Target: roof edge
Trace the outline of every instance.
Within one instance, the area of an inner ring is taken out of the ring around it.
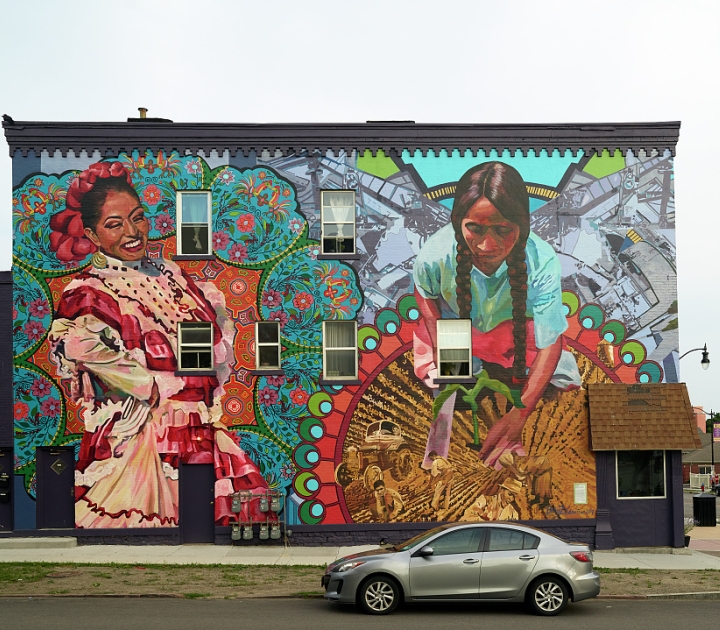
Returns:
[[[2,123],[12,157],[19,151],[24,156],[31,152],[92,153],[98,150],[104,158],[132,150],[159,149],[193,153],[214,151],[246,154],[268,150],[288,155],[309,151],[369,151],[374,155],[380,150],[398,155],[406,150],[423,152],[485,151],[534,153],[560,151],[592,155],[607,151],[662,153],[669,150],[674,156],[681,122],[534,124],[449,124],[398,121],[355,123],[204,123],[134,122],[44,122],[6,120]]]

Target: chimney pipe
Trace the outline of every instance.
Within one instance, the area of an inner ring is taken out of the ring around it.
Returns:
[[[140,107],[138,108],[139,112],[139,116],[141,119],[145,119],[147,116],[147,108],[143,107]]]

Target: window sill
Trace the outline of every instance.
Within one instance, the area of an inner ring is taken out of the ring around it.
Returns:
[[[445,384],[470,384],[474,385],[478,380],[473,377],[461,376],[449,376],[447,377],[438,377],[434,379],[434,384],[438,385]]]
[[[251,374],[259,376],[280,375],[284,375],[285,373],[284,369],[280,368],[262,368],[250,370]]]
[[[213,260],[213,261],[217,259],[215,254],[177,254],[172,256],[172,260],[177,261],[205,260]]]
[[[216,376],[217,374],[216,370],[178,370],[173,374],[176,376],[186,377],[189,376]]]
[[[359,385],[363,382],[358,379],[349,377],[347,378],[329,379],[322,377],[318,380],[320,385],[327,385],[331,386],[336,385]]]
[[[335,260],[339,259],[352,260],[360,260],[362,256],[358,253],[320,253],[316,256],[318,260]]]

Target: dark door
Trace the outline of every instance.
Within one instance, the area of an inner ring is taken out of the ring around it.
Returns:
[[[37,503],[37,525],[39,529],[50,528],[74,528],[75,524],[74,470],[75,464],[73,447],[45,447],[37,449],[36,473],[37,477],[36,489]]]
[[[215,497],[214,493],[215,475],[214,464],[187,464],[181,463],[179,473],[179,522],[181,543],[214,543],[215,537]]]
[[[0,531],[11,531],[13,528],[13,505],[12,501],[13,483],[14,474],[13,469],[13,464],[12,449],[8,448],[0,448]]]

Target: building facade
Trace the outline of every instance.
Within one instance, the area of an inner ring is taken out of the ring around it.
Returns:
[[[6,531],[66,528],[111,538],[116,530],[139,539],[202,540],[209,519],[212,539],[228,540],[233,527],[281,524],[299,540],[376,540],[381,532],[400,537],[439,521],[520,520],[593,543],[597,524],[598,496],[610,486],[606,472],[599,476],[590,436],[586,386],[591,383],[648,384],[678,382],[678,341],[673,160],[680,124],[507,126],[370,123],[363,125],[211,125],[135,118],[126,123],[3,123],[13,162],[13,433],[0,435],[0,447],[14,461]],[[670,472],[659,489],[667,499],[673,492]],[[638,468],[638,485],[649,463],[625,463]],[[669,526],[667,545],[679,538]],[[280,501],[272,511],[262,497]]]

